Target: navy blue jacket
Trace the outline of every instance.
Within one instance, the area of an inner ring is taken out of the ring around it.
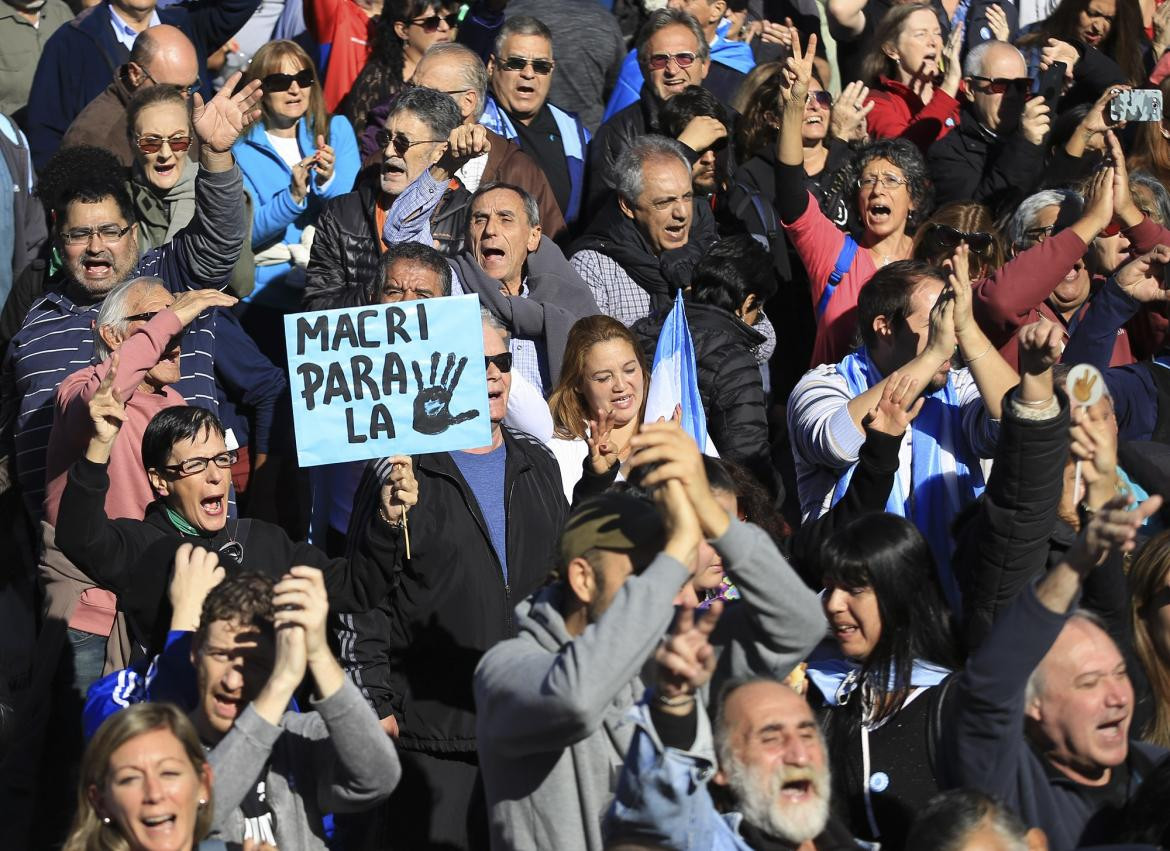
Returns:
[[[111,83],[118,67],[128,61],[129,51],[116,39],[110,17],[109,0],[104,0],[100,4],[85,10],[66,25],[60,27],[47,41],[37,66],[27,113],[27,132],[35,166],[39,171],[57,150],[66,131],[78,114]],[[156,10],[161,22],[182,29],[195,46],[205,100],[211,95],[210,76],[206,70],[207,56],[226,44],[251,16],[259,5],[259,0],[196,0]]]
[[[286,374],[269,360],[245,331],[232,311],[220,309],[211,313],[216,345],[215,370],[219,415],[226,428],[231,428],[240,446],[250,446],[252,453],[263,454],[269,452],[274,420],[288,389]],[[290,415],[286,410],[284,419],[287,423]]]

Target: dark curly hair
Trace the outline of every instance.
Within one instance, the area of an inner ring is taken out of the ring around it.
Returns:
[[[60,149],[49,161],[39,176],[37,194],[52,215],[56,226],[61,227],[65,211],[73,202],[97,203],[111,197],[118,207],[119,212],[128,223],[135,221],[132,203],[126,188],[127,171],[113,153],[103,148],[87,145]]]
[[[231,622],[241,627],[246,626],[254,627],[264,634],[273,635],[273,621],[275,613],[273,602],[275,580],[269,576],[253,571],[242,571],[228,576],[208,593],[203,604],[198,627],[192,639],[192,649],[197,652],[202,648],[211,624],[217,621]]]
[[[919,223],[929,216],[933,207],[933,185],[923,157],[917,147],[905,139],[896,138],[878,140],[859,149],[849,164],[839,170],[825,188],[821,205],[822,209],[832,209],[838,200],[845,202],[850,208],[853,220],[860,221],[861,217],[857,204],[857,181],[866,165],[878,159],[884,159],[900,169],[905,178],[913,207],[908,217],[907,232],[912,233]]]

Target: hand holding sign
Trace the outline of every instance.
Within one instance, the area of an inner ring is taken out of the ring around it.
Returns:
[[[444,432],[452,425],[458,424],[479,416],[479,411],[474,409],[452,416],[450,410],[451,398],[467,363],[467,357],[462,357],[456,366],[455,353],[449,353],[441,379],[435,383],[441,356],[439,352],[434,352],[431,357],[429,383],[424,386],[422,372],[417,361],[412,365],[419,392],[414,402],[414,413],[413,428],[421,434],[434,435]]]
[[[1079,364],[1070,371],[1066,380],[1066,392],[1072,404],[1084,410],[1096,404],[1104,395],[1104,380],[1099,370],[1089,364]],[[1083,470],[1081,457],[1077,457],[1075,468],[1073,496],[1074,504],[1081,504],[1081,486]],[[1074,409],[1074,420],[1078,417]]]

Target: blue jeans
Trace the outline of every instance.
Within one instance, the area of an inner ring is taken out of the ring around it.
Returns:
[[[105,661],[107,637],[69,628],[67,634],[73,658],[73,685],[79,692],[83,700],[90,685],[101,677]]]

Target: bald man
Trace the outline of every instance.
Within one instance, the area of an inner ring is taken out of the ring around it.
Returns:
[[[119,68],[112,83],[78,115],[65,134],[60,147],[94,145],[112,151],[127,168],[134,163],[134,154],[127,129],[127,106],[132,95],[141,88],[156,85],[171,85],[189,98],[191,92],[199,88],[199,66],[195,47],[180,29],[169,25],[160,25],[149,29],[136,39],[128,62]],[[195,149],[188,155],[197,160],[199,152]]]
[[[973,200],[987,205],[996,211],[1013,206],[1034,190],[1043,174],[1045,138],[1050,126],[1050,106],[1040,96],[1029,100],[1030,82],[1024,56],[1008,42],[986,41],[970,50],[964,62],[964,87],[959,126],[931,147],[927,158],[938,205],[957,200]]]
[[[156,8],[156,0],[104,0],[84,11],[66,25],[59,28],[46,43],[34,76],[27,116],[27,132],[35,166],[40,170],[60,146],[66,131],[87,105],[101,94],[120,74],[121,68],[130,61],[130,53],[141,34],[163,23],[181,30],[194,46],[200,89],[206,99],[211,96],[210,79],[206,71],[206,57],[218,50],[246,23],[259,4],[259,0],[219,0],[215,2],[169,5],[165,8]]]

